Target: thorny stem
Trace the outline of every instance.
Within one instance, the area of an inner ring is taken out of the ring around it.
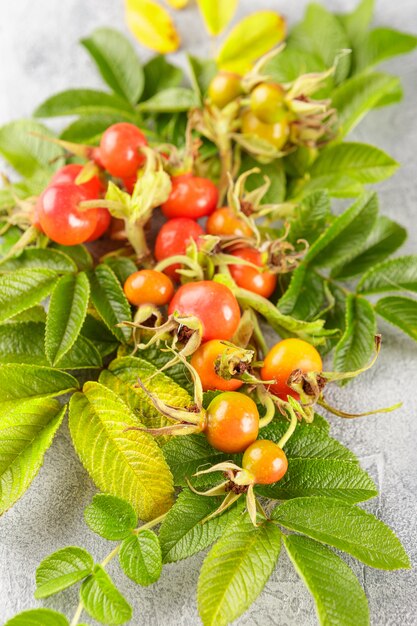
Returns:
[[[136,535],[145,530],[150,529],[161,523],[164,519],[168,513],[164,513],[158,517],[145,524],[144,524],[132,531]],[[122,543],[119,543],[104,559],[101,563],[101,567],[105,568],[112,559],[117,555],[120,550]],[[70,626],[77,626],[78,624],[84,608],[83,602],[80,601],[75,612],[70,624]]]

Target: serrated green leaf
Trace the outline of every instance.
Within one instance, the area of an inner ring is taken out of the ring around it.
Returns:
[[[96,494],[91,503],[84,509],[84,517],[87,524],[92,531],[108,540],[119,541],[129,536],[137,524],[137,515],[130,503],[115,496],[108,494]]]
[[[220,506],[222,498],[212,497],[203,497],[195,494],[186,487],[179,495],[174,505],[170,510],[162,523],[159,533],[159,539],[162,551],[162,556],[164,563],[175,562],[187,558],[208,547],[221,536],[228,524],[242,511],[243,501],[238,501],[237,505],[224,513],[209,520],[202,524],[203,520]]]
[[[379,293],[389,291],[407,290],[417,292],[417,256],[410,255],[388,260],[373,266],[361,279],[358,284],[357,289],[358,293]]]
[[[355,70],[359,72],[379,64],[379,63],[394,56],[406,54],[414,50],[417,44],[417,38],[413,35],[405,33],[389,28],[383,27],[379,27],[368,33],[366,38],[361,43],[355,51]]]
[[[110,577],[100,565],[96,565],[92,574],[83,582],[80,592],[80,596],[85,609],[89,615],[106,626],[115,626],[123,624],[131,618],[132,614],[132,610],[129,604],[115,586]]]
[[[364,367],[369,361],[375,349],[375,343],[374,339],[377,331],[376,319],[373,307],[366,299],[349,294],[346,301],[346,325],[344,333],[335,348],[334,363],[334,369],[341,372],[354,371]]]
[[[73,347],[82,327],[87,313],[90,291],[89,282],[86,274],[82,272],[76,275],[63,276],[56,285],[51,295],[46,323],[45,336],[45,351],[51,365],[56,366],[65,354]]]
[[[277,12],[264,10],[253,13],[243,18],[231,31],[223,43],[218,53],[216,61],[220,69],[231,71],[243,74],[250,70],[253,64],[257,59],[270,50],[284,39],[286,28],[284,19]]]
[[[228,459],[225,454],[213,448],[210,445],[204,435],[190,435],[192,436],[172,438],[163,448],[164,455],[173,475],[175,486],[187,486],[186,478],[191,478],[198,469],[203,469]]]
[[[369,235],[360,252],[356,257],[336,271],[332,271],[331,275],[341,280],[364,273],[367,270],[373,267],[398,249],[404,242],[407,236],[406,230],[401,226],[395,222],[384,216],[378,216],[373,228]]]
[[[265,66],[264,70],[266,75],[271,76],[274,82],[282,83],[291,82],[304,74],[316,72],[322,72],[329,68],[321,57],[311,53],[307,54],[294,44],[288,43],[284,50],[269,61]]]
[[[107,265],[101,264],[96,267],[94,271],[89,273],[89,277],[91,290],[91,299],[97,311],[104,322],[117,339],[123,343],[129,340],[131,333],[131,329],[127,327],[117,327],[116,325],[125,321],[131,321],[131,309],[118,280],[111,269]]]
[[[322,626],[369,626],[369,611],[366,596],[355,575],[346,563],[332,551],[324,546],[306,537],[295,535],[283,536],[284,545],[295,568],[315,600],[318,617]]]
[[[45,323],[46,319],[46,311],[42,305],[36,305],[29,308],[5,322],[5,323],[10,324],[21,322],[40,322]]]
[[[130,427],[137,427],[141,424],[118,396],[99,383],[89,382],[84,387],[84,394],[77,393],[71,397],[69,425],[73,442],[83,464],[98,487],[104,491],[122,498],[131,503],[140,518],[146,520],[151,519],[167,511],[172,503],[172,476],[160,450],[153,437],[142,431],[136,430],[126,430]]]
[[[70,257],[74,262],[80,271],[86,271],[92,268],[93,264],[93,260],[90,254],[85,246],[81,244],[76,245],[72,246],[65,246],[58,244],[53,243],[53,249],[63,252],[65,255]]]
[[[34,117],[45,118],[73,115],[112,114],[117,114],[121,116],[126,120],[135,122],[136,118],[133,107],[122,98],[116,95],[90,89],[71,89],[59,93],[49,98],[38,107],[34,113]]]
[[[286,178],[282,159],[277,159],[270,163],[262,165],[261,173],[253,173],[247,180],[245,184],[245,189],[251,191],[262,186],[265,182],[265,177],[269,178],[270,186],[262,198],[262,204],[276,204],[284,201],[286,192]],[[259,163],[247,153],[243,153],[241,157],[241,163],[240,174],[254,168],[259,167]]]
[[[58,278],[55,271],[44,269],[22,269],[6,274],[0,275],[0,321],[6,320],[39,303],[50,294]]]
[[[289,460],[288,471],[282,480],[270,486],[258,487],[257,491],[264,496],[279,500],[287,500],[295,498],[308,496],[315,497],[319,496],[334,497],[353,503],[367,500],[377,495],[376,487],[370,476],[355,463],[338,459],[309,458],[305,459],[294,458]]]
[[[160,91],[159,91],[148,100],[141,102],[138,106],[139,110],[146,113],[161,113],[187,111],[192,108],[197,107],[199,103],[197,98],[195,92],[189,89],[181,87],[173,87]]]
[[[118,257],[109,257],[102,262],[107,265],[111,268],[121,284],[123,286],[125,282],[130,275],[138,270],[138,267],[132,259],[125,257]]]
[[[152,530],[144,530],[136,534],[131,536],[123,540],[119,554],[119,562],[125,574],[136,583],[142,586],[147,586],[157,581],[161,575],[162,565],[161,547],[157,536]]]
[[[86,48],[96,63],[102,77],[115,93],[134,105],[140,97],[144,86],[144,77],[143,70],[134,48],[128,39],[118,31],[110,28],[98,28],[87,38],[81,40],[82,45]]]
[[[0,262],[0,274],[17,271],[23,269],[45,269],[54,271],[58,273],[71,273],[77,270],[75,263],[66,255],[58,250],[37,248],[26,248],[19,256],[11,258],[3,262]]]
[[[50,609],[41,608],[24,611],[8,620],[5,626],[69,626],[69,623],[66,617],[62,614]]]
[[[17,172],[23,176],[28,178],[40,172],[46,173],[50,176],[53,171],[62,164],[61,156],[65,153],[61,147],[40,137],[33,134],[42,135],[46,137],[54,136],[50,130],[41,124],[32,120],[17,120],[0,127],[0,153],[13,167]]]
[[[290,226],[289,239],[294,245],[299,240],[306,239],[310,244],[313,243],[325,228],[330,216],[330,200],[326,191],[322,190],[313,193],[304,197],[300,203],[296,206],[294,217],[289,220]]]
[[[375,309],[377,314],[393,325],[399,328],[413,339],[417,341],[417,301],[409,298],[398,296],[391,296],[382,299],[377,302]]]
[[[78,382],[74,377],[67,373],[52,368],[22,364],[4,364],[0,366],[0,402],[11,402],[40,398],[45,398],[62,395],[79,388]]]
[[[123,115],[117,114],[94,114],[90,115],[84,115],[68,125],[61,133],[60,138],[66,141],[91,145],[98,144],[102,135],[107,128],[112,125],[124,121]]]
[[[86,338],[91,342],[92,342],[102,357],[107,356],[116,351],[118,346],[120,345],[104,323],[99,319],[97,319],[90,314],[87,314],[81,331],[81,335]]]
[[[197,599],[199,612],[204,626],[225,626],[241,615],[254,601],[262,590],[273,570],[279,556],[281,544],[281,533],[275,526],[267,522],[257,527],[253,526],[248,516],[244,516],[226,528],[221,538],[206,557],[202,567],[198,583]]]
[[[192,404],[192,399],[188,393],[170,378],[170,369],[163,373],[158,373],[158,366],[142,359],[139,352],[137,357],[122,357],[111,362],[107,370],[103,371],[100,377],[100,382],[105,385],[121,397],[140,420],[144,424],[149,428],[158,428],[171,422],[155,409],[143,390],[135,386],[139,377],[150,392],[156,394],[161,401],[177,407],[186,407]]]
[[[190,77],[191,83],[202,104],[203,99],[208,89],[210,83],[217,72],[216,62],[212,59],[206,59],[198,58],[187,53],[187,59],[190,71]]]
[[[350,554],[371,567],[390,570],[410,567],[410,562],[401,543],[391,529],[373,515],[355,506],[334,498],[298,498],[286,502],[274,509],[272,516],[274,520],[286,528],[306,535],[311,538],[327,544]]]
[[[58,402],[54,400],[43,399],[18,402],[13,405],[7,404],[0,405],[0,515],[8,510],[26,491],[37,474],[43,462],[44,454],[51,444],[54,436],[62,421],[67,407],[61,408]]]
[[[339,137],[342,138],[352,130],[370,110],[379,105],[382,100],[397,92],[400,84],[398,78],[387,74],[375,73],[365,73],[353,77],[341,84],[332,94],[332,105],[337,109],[339,118]]]
[[[325,189],[328,181],[331,181],[334,176],[348,176],[364,184],[375,183],[383,180],[393,175],[398,167],[398,163],[394,159],[378,148],[374,146],[356,142],[343,142],[343,143],[330,146],[320,152],[319,156],[310,169],[310,175],[315,179],[320,179],[320,185]]]
[[[301,264],[292,274],[290,283],[288,288],[278,302],[277,306],[280,312],[287,315],[291,315],[298,319],[311,320],[320,315],[320,312],[328,306],[328,301],[325,280],[306,264]]]
[[[183,79],[183,73],[181,69],[169,63],[164,55],[156,55],[144,65],[145,85],[141,100],[148,100],[158,92],[170,88],[179,86]]]
[[[288,458],[293,458],[297,459],[306,458],[338,459],[357,463],[357,458],[351,451],[336,440],[332,438],[321,428],[317,428],[314,423],[310,424],[301,422],[289,440],[285,445],[285,452]],[[270,424],[260,430],[260,438],[271,440],[277,444],[288,428],[288,422],[276,419],[274,419]]]
[[[375,0],[360,0],[353,10],[349,13],[337,16],[344,28],[351,44],[354,49],[352,54],[355,54],[355,47],[362,42],[366,35],[373,17]]]
[[[235,14],[238,4],[238,0],[197,0],[197,3],[204,20],[208,33],[215,36],[219,35],[227,26]]]
[[[304,262],[313,266],[334,268],[342,265],[353,258],[358,251],[360,251],[374,224],[378,213],[378,202],[376,194],[365,194],[343,213],[335,219],[328,229],[318,238],[310,248],[304,258]]]
[[[36,599],[42,599],[59,592],[73,585],[87,577],[92,571],[94,564],[93,558],[85,549],[77,547],[68,547],[59,550],[48,556],[41,562],[36,571],[36,583],[37,587],[34,595]]]

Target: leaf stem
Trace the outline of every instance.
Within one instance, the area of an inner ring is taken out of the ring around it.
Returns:
[[[291,406],[289,410],[290,411],[291,419],[290,424],[286,432],[283,436],[279,441],[277,445],[281,448],[283,448],[290,438],[294,432],[296,428],[298,421],[295,411],[294,411]]]
[[[82,614],[84,606],[83,605],[82,601],[80,601],[77,608],[71,621],[70,626],[77,626],[79,622],[79,620]]]

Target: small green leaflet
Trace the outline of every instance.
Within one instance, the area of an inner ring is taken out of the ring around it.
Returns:
[[[21,364],[4,364],[0,366],[0,402],[14,402],[27,399],[44,398],[62,395],[79,388],[78,381],[71,375],[61,371],[52,368]]]
[[[231,520],[242,512],[243,504],[242,499],[238,501],[237,505],[224,513],[209,520],[202,524],[203,520],[220,506],[222,499],[217,497],[203,497],[193,493],[190,489],[185,488],[179,495],[174,505],[170,510],[162,523],[159,533],[159,538],[164,563],[175,562],[187,558],[200,551],[205,549],[220,537]]]
[[[81,244],[76,245],[72,246],[65,246],[58,244],[53,244],[53,249],[63,253],[67,256],[69,256],[76,265],[80,271],[86,271],[92,268],[93,264],[93,260],[90,254],[85,246]]]
[[[314,192],[304,197],[298,205],[296,206],[294,216],[289,219],[290,226],[289,237],[290,241],[294,244],[301,239],[305,239],[311,244],[321,233],[330,219],[331,213],[330,199],[328,193],[324,190]]]
[[[69,626],[69,623],[66,617],[62,614],[51,609],[43,608],[28,610],[23,612],[8,620],[5,626]]]
[[[366,596],[355,575],[345,562],[337,555],[329,549],[313,540],[299,535],[283,536],[284,545],[295,568],[315,600],[318,617],[322,626],[369,626],[369,611]]]
[[[42,466],[44,454],[50,446],[57,430],[61,424],[66,411],[66,407],[62,408],[56,400],[44,399],[38,400],[30,400],[13,404],[8,403],[0,405],[0,515],[9,509],[26,491]]]
[[[212,79],[215,75],[217,71],[215,60],[198,58],[187,53],[187,59],[190,72],[190,80],[194,90],[200,100],[201,105]]]
[[[186,477],[190,479],[194,473],[200,469],[207,468],[211,465],[227,460],[227,456],[211,447],[204,435],[192,435],[185,437],[173,437],[163,448],[163,452],[174,478],[174,484],[183,486],[187,485]]]
[[[96,63],[101,76],[117,95],[125,99],[133,105],[138,101],[142,93],[144,85],[144,77],[143,70],[134,48],[128,39],[119,32],[110,28],[98,28],[87,38],[81,40],[82,45],[86,48]]]
[[[284,503],[275,509],[272,516],[278,523],[288,529],[296,531],[348,553],[372,567],[390,570],[410,567],[410,561],[401,543],[391,529],[373,515],[359,508],[335,498],[322,498],[297,498]]]
[[[395,326],[399,328],[413,339],[417,341],[417,300],[399,296],[393,296],[384,298],[378,301],[375,308],[377,314]]]
[[[95,347],[101,355],[103,357],[115,352],[120,345],[117,341],[115,337],[101,319],[98,319],[88,312],[81,330],[81,335],[93,343]]]
[[[376,487],[370,476],[355,463],[337,459],[311,458],[301,459],[294,458],[289,460],[289,465],[287,473],[281,481],[269,486],[257,487],[256,491],[264,496],[279,500],[284,500],[306,496],[326,496],[338,498],[347,502],[353,503],[367,500],[377,495]]]
[[[73,115],[110,114],[118,114],[128,121],[136,122],[136,115],[133,107],[122,98],[116,95],[90,89],[72,89],[59,93],[49,98],[35,110],[34,116],[45,118]]]
[[[413,35],[397,31],[390,28],[380,27],[370,31],[355,51],[355,69],[357,73],[363,70],[376,65],[389,58],[399,55],[406,54],[414,50],[417,44],[417,38]]]
[[[100,565],[96,565],[92,573],[83,583],[81,587],[80,595],[85,609],[89,615],[101,623],[107,626],[115,626],[126,623],[132,616],[132,609],[125,599],[114,585],[110,577]]]
[[[101,264],[88,274],[90,282],[91,292],[91,299],[97,311],[105,323],[118,340],[123,343],[129,340],[131,333],[131,329],[127,327],[117,327],[117,324],[126,321],[131,321],[131,310],[128,302],[118,280],[108,265]]]
[[[161,90],[165,90],[169,88],[176,87],[180,85],[183,79],[183,73],[181,69],[169,63],[164,55],[157,55],[152,58],[144,65],[145,85],[141,100],[148,100]]]
[[[119,562],[125,574],[132,580],[138,584],[143,586],[147,586],[155,582],[159,579],[162,569],[162,562],[161,549],[157,535],[152,530],[144,530],[123,540],[119,554]]]
[[[357,292],[366,294],[373,293],[379,293],[389,291],[407,290],[417,292],[417,256],[410,255],[387,260],[372,267],[360,280],[357,287]]]
[[[377,331],[376,319],[373,306],[364,298],[349,294],[346,301],[346,323],[345,332],[336,346],[334,357],[334,370],[343,372],[354,371],[366,365],[370,359],[375,349],[374,338]]]
[[[87,382],[84,386],[84,394],[75,394],[71,397],[69,416],[69,426],[75,448],[83,464],[98,487],[104,491],[122,498],[130,502],[141,519],[146,520],[153,519],[168,510],[172,504],[173,494],[172,476],[160,449],[152,436],[139,430],[126,430],[130,427],[140,427],[140,422],[117,395],[99,383]],[[95,445],[90,445],[93,440]]]
[[[87,506],[84,512],[85,521],[91,530],[106,539],[115,541],[119,541],[129,536],[137,524],[137,516],[132,506],[127,502],[115,496],[108,494],[96,494],[93,499],[90,505]]]
[[[360,0],[352,11],[349,13],[337,16],[344,28],[351,44],[354,49],[362,42],[370,26],[373,17],[375,0]]]
[[[0,321],[3,321],[39,303],[50,294],[57,280],[57,275],[55,271],[47,269],[23,269],[0,275]]]
[[[84,549],[77,547],[68,547],[59,550],[44,559],[38,567],[36,571],[36,584],[35,599],[45,598],[69,587],[86,578],[92,571],[94,565],[94,561],[91,555]]]
[[[321,315],[321,312],[326,310],[330,303],[329,295],[325,280],[313,268],[309,268],[308,264],[301,263],[299,267],[292,273],[291,281],[288,288],[280,299],[277,306],[282,314],[291,315],[298,319],[312,320]]]
[[[197,107],[199,103],[195,92],[189,89],[181,87],[172,87],[159,91],[148,100],[142,102],[138,105],[138,109],[142,112],[149,113],[162,113],[187,111],[192,108]]]
[[[83,272],[76,275],[70,275],[61,277],[53,291],[50,300],[46,324],[45,339],[45,351],[51,365],[56,366],[65,354],[71,349],[80,333],[87,311],[90,292],[89,282],[85,273]]]
[[[0,274],[23,269],[45,269],[61,273],[71,273],[77,271],[77,266],[71,258],[59,250],[39,248],[29,248],[24,250],[17,256],[0,263]]]
[[[278,528],[268,521],[255,528],[246,514],[228,526],[220,539],[211,550],[203,563],[198,583],[197,599],[199,612],[204,626],[225,626],[241,615],[259,595],[271,574],[275,566],[279,556],[281,544],[281,534]]]

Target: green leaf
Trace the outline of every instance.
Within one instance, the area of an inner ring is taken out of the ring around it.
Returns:
[[[90,343],[92,342],[102,357],[106,356],[116,351],[118,346],[120,345],[104,323],[99,319],[97,319],[90,314],[87,314],[81,331],[81,335],[88,339]]]
[[[319,156],[310,169],[311,176],[315,179],[320,179],[323,189],[334,176],[348,176],[358,181],[363,184],[375,183],[383,180],[393,175],[398,167],[398,163],[392,158],[384,152],[374,146],[361,143],[345,142],[327,148],[320,152]]]
[[[138,109],[143,112],[150,113],[161,113],[185,111],[198,106],[198,100],[194,91],[181,87],[173,87],[159,91],[149,99],[139,104]]]
[[[417,301],[409,298],[397,296],[391,296],[382,299],[377,302],[375,309],[377,314],[393,325],[399,328],[413,339],[417,341]]]
[[[358,293],[379,293],[389,291],[407,290],[417,292],[417,256],[411,255],[388,260],[378,264],[371,268],[361,279],[358,284],[357,289]]]
[[[190,71],[190,75],[191,83],[196,93],[200,98],[201,103],[208,89],[210,82],[217,73],[217,69],[215,61],[211,59],[203,59],[195,57],[187,53],[187,59]]]
[[[377,330],[376,320],[373,307],[366,299],[349,294],[346,301],[346,325],[344,333],[335,348],[334,363],[334,370],[343,372],[354,371],[365,366],[369,361],[375,349],[375,344],[374,340]]]
[[[183,77],[183,73],[181,69],[169,63],[164,55],[157,55],[150,59],[144,66],[145,85],[141,100],[148,100],[157,93],[166,89],[176,87],[181,84]]]
[[[53,249],[63,252],[65,255],[70,257],[74,262],[80,271],[86,271],[92,268],[93,264],[93,260],[90,254],[85,246],[81,244],[72,246],[65,246],[58,244],[53,243]]]
[[[95,115],[84,115],[68,125],[62,132],[60,136],[62,140],[90,145],[98,144],[104,131],[111,125],[124,121],[123,115],[117,114],[97,114]]]
[[[9,620],[8,620],[5,626],[69,626],[69,623],[66,617],[62,614],[50,609],[41,608],[24,611]]]
[[[74,377],[67,373],[52,368],[21,364],[5,364],[0,366],[0,402],[12,402],[40,398],[46,398],[61,395],[75,390],[79,388],[78,382]]]
[[[360,0],[352,12],[338,16],[339,21],[341,22],[354,49],[353,51],[354,55],[356,46],[362,42],[366,35],[374,14],[374,0]]]
[[[313,193],[304,197],[296,207],[294,217],[289,220],[290,225],[289,240],[294,244],[301,239],[307,240],[310,244],[313,243],[325,228],[331,214],[330,207],[330,200],[326,191],[322,190]]]
[[[112,361],[107,370],[103,371],[100,377],[100,382],[119,395],[147,428],[157,428],[172,423],[156,410],[146,394],[136,384],[139,377],[145,383],[150,393],[157,394],[160,400],[177,407],[186,407],[192,404],[192,399],[188,393],[170,378],[170,370],[158,374],[159,365],[151,363],[139,357],[123,357]]]
[[[252,174],[245,183],[245,187],[249,192],[261,186],[265,183],[265,177],[269,177],[270,187],[262,198],[263,204],[284,202],[286,191],[286,178],[282,159],[277,159],[270,163],[262,165],[261,172]],[[241,154],[241,165],[240,174],[259,166],[259,163],[247,153]]]
[[[89,615],[98,621],[108,626],[123,624],[132,618],[132,610],[129,604],[115,586],[110,577],[100,565],[96,565],[92,574],[83,583],[81,587],[80,595],[85,609]]]
[[[0,274],[10,272],[14,272],[23,269],[45,269],[61,273],[71,273],[76,271],[77,267],[70,257],[60,251],[51,249],[35,248],[26,248],[22,253],[15,257],[7,259],[6,261],[0,262]]]
[[[322,626],[369,626],[369,611],[366,596],[355,575],[346,563],[332,551],[324,546],[306,537],[295,535],[283,536],[284,545],[295,568],[315,600],[318,617]]]
[[[318,496],[335,497],[345,501],[353,503],[367,500],[377,495],[375,485],[370,476],[355,463],[338,459],[308,458],[290,459],[287,473],[281,481],[270,486],[258,487],[257,491],[267,497],[279,500],[287,500],[307,496]]]
[[[373,267],[397,250],[404,242],[407,236],[406,230],[401,226],[395,222],[384,216],[378,216],[373,228],[369,235],[360,252],[355,258],[338,269],[338,271],[332,271],[332,276],[336,277],[341,280],[364,273],[367,270]]]
[[[197,470],[216,464],[229,458],[223,453],[213,448],[210,445],[204,435],[192,435],[185,437],[171,438],[163,448],[164,455],[173,475],[175,486],[187,486],[186,478],[191,478]]]
[[[314,270],[309,268],[307,264],[301,264],[292,274],[290,285],[277,304],[280,312],[287,315],[291,315],[298,319],[311,320],[320,315],[320,312],[328,306],[328,298],[326,290],[326,284],[323,278],[317,274]]]
[[[42,305],[36,305],[15,316],[9,320],[4,323],[11,324],[19,322],[39,322],[46,323],[46,311]]]
[[[121,116],[126,120],[135,122],[136,117],[133,107],[119,96],[100,91],[88,89],[71,89],[59,93],[49,98],[35,110],[34,116],[45,118],[66,116],[73,115],[90,115],[103,114],[107,115],[116,114]]]
[[[45,335],[45,351],[51,365],[56,366],[65,354],[71,349],[80,333],[87,312],[90,290],[88,278],[84,272],[77,275],[63,276],[56,285],[52,293],[48,310]]]
[[[291,32],[289,39],[289,45],[294,46],[302,50],[307,54],[312,54],[318,57],[328,68],[333,65],[336,57],[341,50],[345,50],[349,48],[349,42],[343,28],[340,24],[336,16],[328,11],[325,7],[315,3],[311,3],[307,7],[304,19],[301,23],[297,24]],[[335,75],[336,82],[339,83],[346,79],[349,73],[351,62],[349,56],[344,56],[338,63]]]
[[[304,74],[325,71],[328,67],[321,57],[311,53],[307,54],[296,46],[289,43],[286,48],[268,62],[265,66],[264,70],[266,75],[271,76],[274,82],[282,83],[291,82]]]
[[[355,506],[334,498],[298,498],[286,502],[274,509],[272,516],[274,520],[286,528],[306,535],[314,539],[348,553],[371,567],[390,570],[410,567],[410,561],[401,543],[391,529],[373,515]]]
[[[81,40],[82,45],[86,48],[95,61],[102,77],[115,93],[134,105],[140,97],[144,86],[144,77],[143,70],[134,48],[128,39],[118,31],[108,28],[98,28],[87,38]]]
[[[25,493],[42,466],[44,454],[51,445],[53,438],[61,423],[67,408],[61,408],[58,401],[43,399],[16,403],[12,406],[7,404],[0,405],[0,515],[6,511]]]
[[[0,276],[0,321],[6,320],[39,303],[50,294],[57,280],[57,275],[55,271],[44,269],[23,269],[8,273]]]
[[[373,67],[385,60],[398,55],[407,54],[415,49],[417,42],[417,37],[413,35],[394,30],[390,28],[381,27],[373,30],[369,33],[360,46],[355,51],[355,70],[359,72],[369,67]]]
[[[152,519],[165,512],[171,506],[173,490],[171,474],[160,449],[152,436],[140,430],[126,430],[130,427],[137,427],[141,424],[120,398],[102,385],[94,382],[87,382],[84,387],[84,394],[77,393],[71,397],[69,425],[74,445],[83,464],[98,487],[102,490],[130,502],[140,518],[145,520]]]
[[[132,259],[125,257],[109,257],[102,262],[110,267],[118,279],[122,287],[129,276],[137,271],[138,267]]]
[[[242,511],[242,506],[236,506],[202,524],[203,520],[220,506],[222,498],[212,497],[203,497],[186,488],[179,495],[174,505],[170,510],[162,523],[159,533],[159,540],[161,544],[163,563],[175,562],[187,558],[208,547],[222,535],[226,527],[234,517]]]
[[[342,138],[352,130],[370,110],[376,107],[385,98],[398,91],[400,83],[398,78],[386,74],[376,73],[365,73],[353,77],[341,84],[332,94],[332,105],[338,110],[339,124],[339,137]]]
[[[213,36],[216,36],[223,32],[235,14],[238,4],[238,0],[196,0],[204,20],[208,33]]]
[[[330,227],[318,238],[310,248],[305,257],[303,262],[319,267],[323,266],[331,268],[338,267],[351,260],[362,247],[375,222],[378,211],[378,202],[376,194],[365,194],[342,214],[334,220]]]
[[[220,69],[231,71],[243,74],[250,70],[255,61],[282,41],[285,35],[286,28],[284,19],[277,12],[264,10],[253,13],[242,19],[232,30],[223,43],[217,55],[217,63]]]
[[[225,626],[241,615],[254,601],[262,590],[273,570],[279,556],[281,544],[281,532],[268,521],[255,528],[247,516],[244,516],[226,528],[221,538],[206,557],[202,567],[198,583],[197,599],[199,612],[204,626]]]
[[[84,509],[84,517],[87,524],[92,531],[108,540],[119,541],[129,536],[137,524],[137,515],[131,504],[115,496],[108,494],[96,494],[91,503]]]
[[[63,149],[58,145],[33,134],[42,135],[45,137],[53,137],[52,132],[43,125],[31,120],[17,120],[0,127],[0,153],[13,167],[18,173],[25,177],[29,178],[40,172],[51,175],[54,170],[62,164],[61,158],[64,153]]]
[[[48,556],[41,562],[36,571],[36,583],[37,587],[34,595],[36,599],[40,599],[48,597],[73,585],[87,577],[92,571],[94,564],[93,558],[87,551],[82,548],[76,547],[68,547],[59,550]]]
[[[119,562],[125,574],[132,580],[138,584],[143,586],[147,586],[157,581],[161,575],[162,567],[162,562],[161,549],[157,535],[152,530],[144,530],[136,534],[131,536],[123,540],[119,555]]]
[[[96,267],[94,271],[89,273],[91,292],[91,299],[97,311],[106,325],[118,340],[124,343],[129,340],[131,333],[131,329],[127,327],[117,327],[116,325],[125,321],[131,321],[131,309],[118,280],[112,270],[107,265],[101,264]]]

